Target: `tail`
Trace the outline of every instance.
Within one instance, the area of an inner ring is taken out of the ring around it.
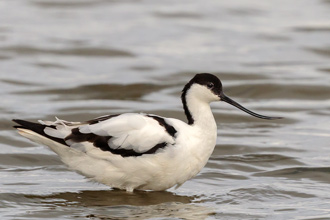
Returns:
[[[12,120],[19,125],[14,126],[18,131],[19,134],[37,143],[48,146],[51,150],[58,154],[63,162],[70,165],[70,158],[77,155],[83,153],[78,151],[71,148],[65,141],[65,137],[71,130],[66,127],[68,126],[60,125],[56,124],[56,122],[52,123],[47,123],[49,122],[44,123],[42,122],[41,124],[27,121],[18,119]]]
[[[14,122],[18,124],[14,126],[22,136],[26,137],[32,140],[40,143],[39,141],[34,138],[33,137],[33,133],[35,133],[41,136],[61,144],[68,146],[64,140],[64,139],[48,135],[49,134],[45,133],[45,129],[48,127],[49,128],[56,129],[56,126],[54,125],[47,125],[36,123],[18,119],[13,119]]]
[[[57,121],[53,122],[46,122],[36,123],[18,119],[12,120],[19,125],[13,126],[18,130],[19,134],[31,140],[40,144],[48,146],[51,150],[55,152],[66,165],[72,169],[86,176],[91,178],[95,176],[94,170],[89,167],[91,163],[99,165],[103,164],[92,158],[87,156],[85,152],[81,151],[69,146],[65,141],[65,137],[72,133],[71,129],[77,127],[79,123],[71,123],[64,121],[58,119]],[[103,169],[105,168],[101,166],[97,166],[97,170]],[[86,164],[86,160],[91,161]]]

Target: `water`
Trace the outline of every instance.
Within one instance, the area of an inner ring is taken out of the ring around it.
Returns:
[[[330,137],[330,0],[259,1],[255,0],[193,2],[189,1],[141,1],[72,0],[66,1],[26,0],[4,1],[0,2],[0,94],[0,219],[330,219],[330,147],[329,143]],[[179,96],[184,84],[198,72],[211,72],[220,77],[223,82],[226,94],[250,109],[265,115],[286,117],[282,120],[265,121],[251,117],[224,103],[211,104],[218,126],[218,138],[216,148],[209,162],[199,175],[178,189],[171,189],[165,192],[137,192],[133,194],[110,189],[102,185],[90,182],[83,177],[67,169],[52,152],[19,136],[11,127],[13,118],[21,118],[29,120],[61,118],[74,121],[87,120],[101,115],[128,112],[150,112],[168,117],[173,117],[185,120]]]

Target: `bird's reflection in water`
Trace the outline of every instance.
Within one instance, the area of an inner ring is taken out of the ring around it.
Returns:
[[[25,195],[31,202],[48,207],[59,209],[66,212],[70,209],[74,213],[79,213],[79,217],[86,217],[92,219],[125,219],[130,218],[135,219],[158,218],[164,218],[197,219],[204,219],[213,214],[214,210],[210,207],[202,206],[192,202],[199,198],[195,196],[185,196],[177,195],[171,192],[164,191],[160,192],[153,192],[137,191],[133,193],[129,193],[121,190],[111,190],[109,191],[92,191],[66,192],[49,195]],[[42,212],[47,211],[43,208]]]

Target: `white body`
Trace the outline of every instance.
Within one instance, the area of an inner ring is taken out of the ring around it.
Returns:
[[[177,119],[169,118],[165,119],[166,123],[174,127],[176,131],[175,138],[171,137],[155,120],[147,117],[143,114],[124,114],[92,125],[88,125],[83,123],[69,123],[59,120],[55,122],[43,122],[48,125],[52,124],[56,125],[56,129],[45,129],[45,133],[54,137],[63,138],[71,133],[71,129],[79,126],[82,133],[89,132],[102,135],[107,134],[115,137],[110,144],[119,145],[123,148],[129,149],[132,148],[136,151],[142,151],[148,149],[158,143],[164,141],[170,144],[154,153],[135,157],[123,157],[95,147],[90,142],[74,143],[69,143],[70,147],[66,146],[34,132],[30,130],[22,128],[18,128],[21,135],[41,144],[47,145],[51,149],[60,156],[61,160],[70,168],[93,180],[115,188],[124,189],[128,191],[139,190],[165,190],[176,185],[179,186],[189,179],[197,175],[207,162],[213,151],[216,143],[217,129],[215,121],[209,105],[210,101],[219,101],[219,97],[212,93],[204,86],[193,84],[187,93],[186,97],[187,105],[195,121],[191,126]]]

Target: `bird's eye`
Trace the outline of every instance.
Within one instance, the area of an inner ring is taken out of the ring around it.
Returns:
[[[212,83],[208,83],[207,86],[209,89],[213,88],[214,86],[214,84]]]

